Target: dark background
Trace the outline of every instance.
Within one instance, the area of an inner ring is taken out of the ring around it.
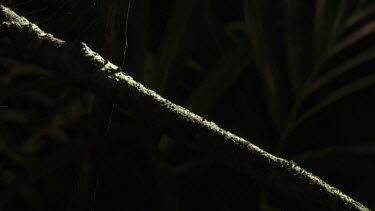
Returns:
[[[133,0],[130,11],[128,31],[128,46],[125,71],[147,86],[156,90],[171,101],[186,107],[270,152],[295,162],[374,210],[374,203],[375,119],[374,54],[374,26],[375,10],[371,1],[329,1],[323,9],[316,6],[315,1],[260,1],[248,1],[250,6],[245,9],[243,1],[175,0]],[[225,166],[212,159],[178,144],[164,135],[157,147],[157,159],[151,154],[147,144],[148,136],[141,130],[128,129],[138,120],[127,117],[115,109],[111,126],[109,151],[99,185],[96,210],[259,210],[266,205],[286,210],[298,209],[298,202],[287,201],[275,193],[267,193],[267,203],[262,200],[263,190],[245,174]],[[58,84],[47,89],[38,86],[26,93],[0,96],[0,210],[64,210],[78,174],[81,157],[88,137],[87,127],[92,105],[93,94],[74,86]],[[67,41],[83,41],[100,53],[102,33],[98,28],[105,20],[98,18],[98,6],[106,1],[80,0],[6,0],[0,1],[53,35]],[[300,91],[309,86],[308,79],[316,66],[318,71],[312,81],[316,81],[359,57],[368,59],[351,67],[304,99],[295,116],[300,117],[319,105],[323,105],[288,133],[287,126],[294,120],[288,120]],[[37,84],[40,77],[51,73],[26,64],[0,60],[0,87],[16,86],[32,79]],[[324,56],[344,41],[355,37],[362,27],[368,27],[356,42],[352,42],[331,56]],[[358,22],[345,28],[349,20],[369,10]],[[167,78],[165,86],[160,85],[163,77]],[[272,67],[267,75],[266,67]],[[285,143],[280,150],[280,141]]]

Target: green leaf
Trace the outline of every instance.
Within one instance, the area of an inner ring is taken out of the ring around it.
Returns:
[[[327,1],[325,0],[316,0],[315,10],[313,38],[314,54],[314,64],[318,64],[322,61],[319,61],[320,55],[322,55],[323,49],[324,37],[325,37],[323,32],[325,32],[325,14]],[[312,73],[315,74],[315,71]]]
[[[277,64],[273,54],[276,49],[271,49],[272,44],[270,42],[278,37],[273,36],[272,26],[272,24],[266,21],[265,15],[270,14],[266,7],[266,2],[259,0],[245,0],[245,18],[248,28],[250,44],[251,44],[252,55],[256,65],[262,84],[262,89],[264,97],[266,101],[268,112],[275,126],[280,131],[283,126],[285,112],[282,107],[288,104],[282,100],[287,99],[283,94],[283,89],[286,87],[282,80],[281,72],[279,68],[280,64]],[[268,17],[270,22],[273,19]]]
[[[320,65],[329,57],[342,50],[349,47],[375,30],[375,23],[373,19],[363,25],[360,32],[353,32],[344,37],[343,41],[336,44],[338,38],[348,23],[348,20],[352,18],[352,22],[354,23],[354,16],[358,19],[363,19],[365,15],[370,15],[368,11],[364,13],[359,9],[357,13],[362,15],[353,16],[348,18],[344,17],[347,6],[347,2],[343,0],[334,5],[336,5],[335,12],[331,16],[335,18],[332,24],[323,22],[322,16],[328,16],[328,8],[327,1],[323,0],[316,1],[314,38],[315,47],[315,53],[318,51],[327,53],[324,55],[315,55],[316,59],[317,59],[312,72],[309,77],[305,82],[299,94],[299,104],[295,110],[301,109],[299,107],[309,95],[348,71],[354,70],[357,66],[375,59],[375,47],[371,46],[368,50],[362,51],[339,63],[334,67],[328,70],[318,78],[316,76],[320,69]],[[296,122],[294,120],[298,119],[298,117],[293,117],[291,130],[294,128],[311,115],[319,110],[341,98],[360,89],[363,81],[365,88],[367,83],[367,77],[358,81],[348,84],[341,88],[331,93],[310,110],[306,113]],[[323,25],[331,29],[328,37],[325,38],[318,32],[324,29]],[[318,50],[319,46],[321,42],[326,43],[325,50]],[[323,40],[328,39],[328,41]]]
[[[308,118],[317,112],[321,110],[339,100],[351,94],[360,90],[371,86],[375,84],[375,74],[371,74],[369,75],[364,77],[348,84],[336,90],[331,93],[321,101],[314,106],[309,110],[306,112],[294,123],[293,128],[300,124]]]
[[[310,86],[308,86],[305,93],[305,97],[311,93],[317,90],[334,79],[362,64],[364,63],[375,59],[375,47],[372,47],[372,48],[360,53],[360,54],[354,56],[354,57],[347,60],[342,63],[341,63],[336,67],[330,70],[324,75],[316,80],[316,81],[312,82]]]
[[[159,51],[159,57],[160,67],[159,65],[160,73],[160,82],[158,91],[163,92],[164,88],[165,90],[166,83],[174,61],[177,56],[179,49],[184,42],[183,37],[186,32],[187,23],[191,17],[195,1],[196,0],[185,1],[187,0],[177,0],[174,5],[171,13],[168,20],[165,30],[163,34],[161,43]]]
[[[218,63],[212,68],[211,75],[194,90],[186,104],[188,108],[195,112],[203,114],[208,111],[211,107],[217,103],[220,98],[237,80],[239,76],[242,72],[248,65],[250,61],[250,50],[248,44],[248,40],[246,39],[241,42],[236,46],[232,49],[226,52],[222,57]]]
[[[352,45],[355,44],[364,38],[375,32],[375,19],[373,19],[354,31],[346,36],[345,37],[345,38],[334,46],[327,52],[326,57],[327,58],[332,56],[336,54],[344,49],[346,49]]]
[[[375,13],[375,3],[372,4],[368,6],[360,9],[357,9],[357,11],[354,11],[346,20],[343,26],[344,26],[344,29],[348,29],[354,26],[354,25],[367,18],[374,13]],[[357,7],[360,8],[361,6],[359,2]]]
[[[284,30],[284,34],[286,54],[285,53],[287,63],[288,77],[291,89],[295,93],[300,85],[300,59],[301,59],[300,55],[302,51],[302,44],[301,35],[302,35],[300,26],[297,21],[298,13],[297,0],[286,0],[285,8],[284,13],[285,19]]]
[[[329,49],[330,46],[333,45],[341,31],[341,25],[343,21],[344,16],[347,5],[347,1],[345,0],[341,0],[338,4],[338,9],[335,15],[335,17],[334,21],[332,25],[332,29],[330,35],[328,39],[329,39],[327,43],[328,44],[327,48]]]

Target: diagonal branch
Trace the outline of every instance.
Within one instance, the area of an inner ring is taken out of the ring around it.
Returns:
[[[24,18],[19,16],[7,8],[0,5],[0,57],[8,57],[36,64],[55,71],[60,75],[71,77],[83,87],[101,94],[117,104],[121,109],[134,116],[151,130],[165,133],[178,140],[198,150],[219,158],[225,163],[248,172],[252,179],[260,185],[265,188],[279,192],[289,197],[326,210],[369,210],[360,203],[355,201],[335,188],[298,166],[294,163],[274,156],[266,152],[249,142],[231,133],[220,128],[214,123],[192,113],[186,109],[172,103],[134,80],[129,76],[122,72],[120,68],[105,60],[99,55],[91,50],[83,43],[68,43],[58,39],[44,32]]]

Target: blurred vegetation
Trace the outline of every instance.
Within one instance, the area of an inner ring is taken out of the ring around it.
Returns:
[[[293,0],[274,1],[268,0],[220,1],[198,0],[133,0],[130,11],[128,34],[128,47],[125,71],[146,85],[176,103],[184,106],[276,155],[292,160],[371,208],[375,209],[373,198],[374,192],[375,131],[374,127],[375,109],[375,4],[368,0],[303,1]],[[64,210],[78,172],[81,155],[88,137],[87,124],[91,109],[93,94],[85,92],[69,83],[69,79],[55,76],[50,70],[6,58],[0,58],[0,210]],[[157,163],[150,153],[148,140],[156,138],[141,131],[126,130],[132,127],[120,112],[114,111],[111,127],[111,144],[98,194],[97,210],[268,210],[279,207],[289,210],[302,210],[296,205],[290,208],[281,196],[270,192],[264,198],[264,192],[244,174],[224,166],[211,159],[177,144],[164,135],[151,150],[157,151]],[[107,2],[103,0],[2,0],[1,2],[57,37],[69,41],[83,41],[98,52],[104,32],[98,31],[98,27],[104,20],[98,19],[99,8]]]

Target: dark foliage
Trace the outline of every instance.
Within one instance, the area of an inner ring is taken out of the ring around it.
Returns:
[[[231,1],[187,0],[134,0],[131,7],[128,32],[128,48],[125,71],[144,84],[157,91],[167,98],[186,107],[276,155],[292,160],[371,208],[375,208],[373,199],[374,191],[375,131],[373,121],[375,117],[375,59],[374,31],[375,5],[372,1],[322,0],[311,1],[285,0],[281,1],[259,0]],[[0,210],[64,210],[76,178],[83,149],[88,136],[88,119],[91,111],[93,95],[61,81],[68,80],[63,78],[53,82],[42,80],[53,73],[49,70],[0,57]],[[215,161],[176,143],[167,137],[144,134],[142,130],[128,130],[136,120],[114,111],[110,134],[111,140],[97,194],[97,210],[265,210],[269,207],[282,207],[288,210],[301,210],[301,205],[262,190],[243,173],[228,168]],[[47,32],[67,41],[83,41],[100,53],[103,34],[98,29],[103,20],[99,18],[99,5],[105,4],[105,0],[2,0],[0,2],[34,22]],[[12,93],[3,93],[1,87],[22,87]]]

